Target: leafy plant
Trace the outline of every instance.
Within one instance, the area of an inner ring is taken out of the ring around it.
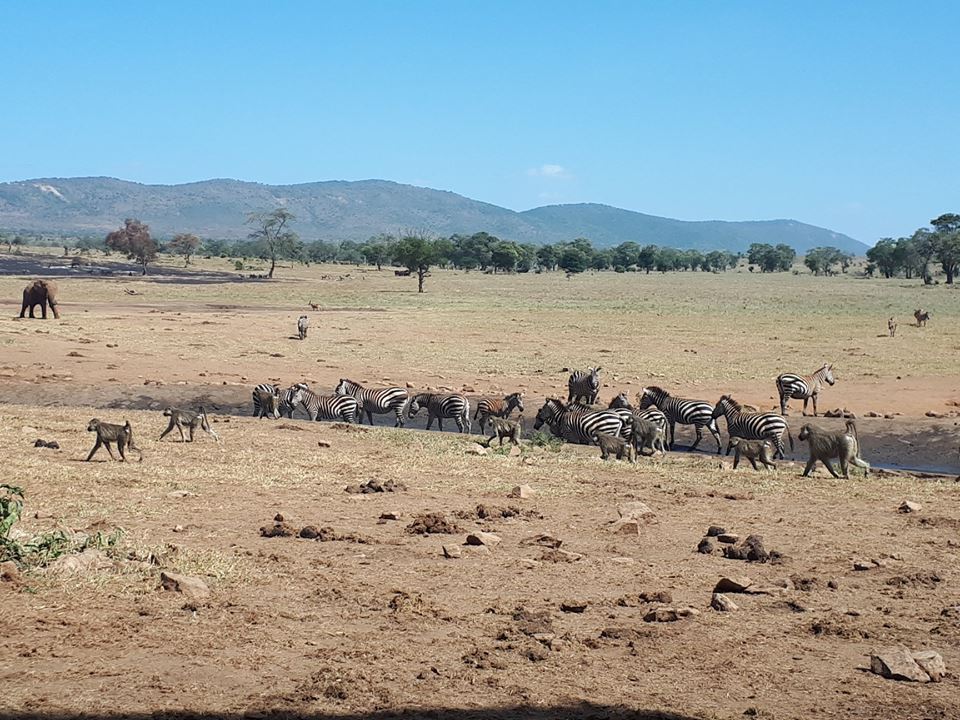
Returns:
[[[532,446],[541,447],[554,452],[560,452],[564,441],[545,430],[537,430],[531,435],[530,439]]]

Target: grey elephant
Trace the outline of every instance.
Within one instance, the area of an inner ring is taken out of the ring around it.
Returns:
[[[34,307],[40,305],[43,319],[47,319],[47,305],[48,303],[56,320],[60,318],[57,299],[58,289],[56,282],[51,280],[34,280],[23,289],[23,300],[20,318],[24,318],[26,312],[29,307],[29,318],[35,318]]]

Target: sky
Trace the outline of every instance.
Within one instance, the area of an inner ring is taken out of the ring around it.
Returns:
[[[447,190],[517,210],[555,203],[596,202],[685,220],[791,218],[836,230],[872,245],[879,237],[906,235],[943,212],[960,212],[960,67],[958,2],[684,2],[449,1],[285,2],[0,0],[0,182],[46,177],[103,176],[161,184],[230,178],[274,184],[378,178]]]

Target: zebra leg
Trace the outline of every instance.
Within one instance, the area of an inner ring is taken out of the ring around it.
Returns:
[[[779,396],[780,401],[781,415],[786,416],[786,403],[787,401],[783,389],[778,386],[778,390]]]
[[[811,397],[813,405],[813,417],[817,417],[818,413],[817,408],[817,393],[816,393],[811,396]]]
[[[460,433],[464,433],[466,426],[464,421],[460,415],[455,420],[457,424]]]
[[[670,450],[673,450],[675,445],[675,421],[671,419],[669,422],[670,437],[669,446]]]
[[[696,439],[693,444],[690,448],[690,451],[694,451],[703,438],[702,426],[695,426],[696,435]]]
[[[442,420],[443,419],[441,416],[437,416],[438,431],[443,433]]]
[[[707,426],[710,431],[714,437],[717,443],[717,454],[721,453],[722,444],[718,427],[715,419],[711,419],[711,423]]]
[[[803,405],[802,414],[803,416],[807,416],[807,411],[808,403],[810,398],[805,396]],[[816,415],[816,410],[814,414]]]
[[[785,459],[785,448],[782,440],[782,436],[777,436],[774,440],[775,445],[776,449],[775,458]]]

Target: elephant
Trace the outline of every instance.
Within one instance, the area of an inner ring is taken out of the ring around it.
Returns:
[[[30,318],[34,318],[34,306],[40,305],[43,319],[47,319],[47,304],[49,304],[55,319],[59,319],[60,315],[57,306],[57,298],[58,288],[56,282],[51,280],[34,280],[23,289],[23,300],[20,318],[23,318],[28,308]]]

